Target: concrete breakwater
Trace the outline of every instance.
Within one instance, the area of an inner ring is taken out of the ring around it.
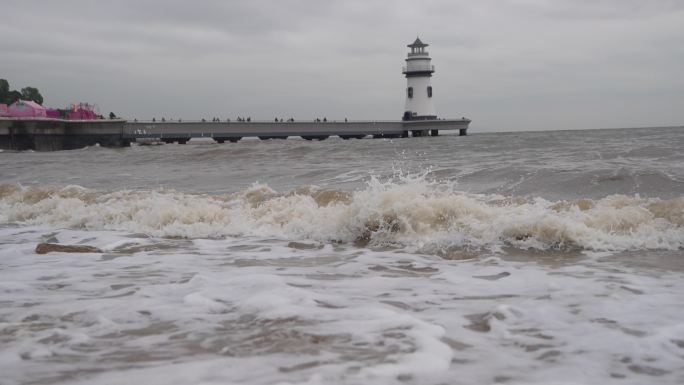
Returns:
[[[0,149],[48,151],[76,149],[97,144],[108,147],[121,147],[130,145],[131,140],[124,137],[124,128],[125,120],[71,120],[36,118],[0,118]]]
[[[322,140],[332,136],[338,136],[344,139],[367,137],[384,138],[435,136],[441,131],[456,131],[461,135],[466,135],[470,120],[466,119],[444,119],[401,121],[303,122],[130,122],[123,120],[87,120],[77,121],[54,119],[18,118],[0,118],[0,149],[49,151],[74,149],[98,144],[107,147],[122,147],[138,140],[156,140],[169,143],[176,142],[183,144],[193,138],[211,138],[220,143],[227,141],[236,142],[245,137],[257,137],[263,139],[283,139],[296,136],[311,140]]]

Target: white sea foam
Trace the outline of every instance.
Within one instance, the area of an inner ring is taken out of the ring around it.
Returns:
[[[186,237],[263,236],[287,239],[304,239],[407,246],[439,252],[453,248],[479,249],[499,247],[503,245],[544,250],[552,248],[606,251],[662,249],[675,250],[684,247],[684,197],[665,200],[615,195],[596,200],[550,201],[540,198],[509,197],[458,192],[451,187],[409,178],[399,182],[384,182],[374,179],[364,188],[350,193],[307,187],[284,193],[277,192],[266,185],[258,184],[234,194],[226,195],[191,194],[168,190],[100,192],[76,186],[56,187],[24,187],[8,184],[0,186],[0,223],[15,223],[95,230],[120,230],[166,237]]]
[[[47,229],[42,226],[0,227],[0,292],[4,304],[0,310],[0,369],[7,384],[34,383],[126,384],[132,380],[152,384],[222,383],[261,384],[377,384],[474,383],[558,383],[562,381],[611,384],[680,383],[684,358],[683,273],[632,269],[590,258],[553,267],[527,262],[508,262],[494,255],[459,262],[397,250],[375,251],[336,244],[303,244],[253,237],[195,240],[156,238],[115,231]],[[35,244],[48,238],[60,243],[89,244],[105,249],[105,253],[35,255]]]

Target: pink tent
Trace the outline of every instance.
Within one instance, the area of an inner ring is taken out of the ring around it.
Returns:
[[[46,116],[50,118],[59,119],[60,117],[60,113],[58,109],[52,108],[46,108]]]
[[[0,117],[2,116],[6,116],[8,113],[8,106],[5,104],[1,104],[0,102]]]
[[[67,114],[67,119],[72,120],[90,120],[97,119],[97,115],[95,111],[96,107],[93,105],[86,103],[79,103],[77,104],[72,104],[71,109]]]
[[[20,100],[9,106],[8,111],[8,116],[13,117],[46,117],[46,109],[42,106],[32,101]]]
[[[78,110],[76,111],[71,111],[67,113],[67,119],[72,120],[92,120],[96,118],[93,112],[84,110]]]

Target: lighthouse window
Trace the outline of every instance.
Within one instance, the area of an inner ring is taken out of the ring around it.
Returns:
[[[408,98],[413,98],[413,87],[408,87],[407,90],[407,94]]]
[[[432,97],[432,86],[428,86],[427,89],[427,93],[428,97]]]

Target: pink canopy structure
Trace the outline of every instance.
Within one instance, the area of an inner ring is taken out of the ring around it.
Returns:
[[[85,103],[81,103],[75,104],[75,103],[71,105],[70,111],[67,114],[66,118],[70,120],[88,120],[97,119],[98,115],[96,111],[96,106],[91,104]]]
[[[7,115],[10,117],[46,117],[46,109],[42,106],[32,101],[24,100],[19,100],[9,106]]]
[[[8,113],[8,106],[5,104],[0,103],[0,117],[6,116]]]
[[[59,119],[60,117],[60,113],[58,109],[52,108],[46,108],[46,116],[49,118]]]

